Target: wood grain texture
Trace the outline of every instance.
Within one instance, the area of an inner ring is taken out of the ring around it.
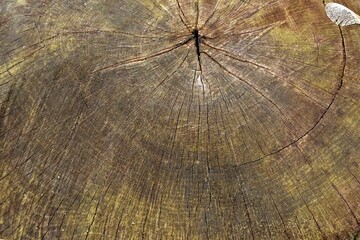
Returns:
[[[73,0],[0,0],[0,143],[0,238],[7,239],[354,239],[360,229],[360,83],[360,26],[339,27],[330,21],[320,0],[278,1],[242,0]],[[338,1],[359,13],[360,4],[354,0]]]

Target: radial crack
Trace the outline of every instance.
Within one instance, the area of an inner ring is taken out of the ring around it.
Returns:
[[[303,91],[303,89],[289,81],[285,79],[275,72],[266,66],[259,64],[255,62],[243,59],[240,58],[236,56],[224,49],[213,46],[205,42],[203,44],[213,49],[217,50],[221,52],[226,56],[238,61],[241,62],[260,68],[283,81],[283,82],[288,84],[299,90],[302,94],[308,98],[314,103],[322,108],[324,108],[326,107],[320,104],[314,99]]]
[[[333,104],[343,85],[344,75],[345,77],[345,71],[347,60],[346,48],[345,41],[341,27],[339,26],[340,35],[342,40],[343,56],[341,67],[341,70],[339,78],[340,80],[339,84],[335,92],[329,105],[328,106],[319,118],[311,128],[299,137],[293,141],[279,149],[268,154],[267,155],[257,159],[247,162],[243,164],[240,164],[240,166],[246,165],[258,162],[268,157],[278,153],[297,143],[298,142],[313,131],[320,123]]]
[[[229,70],[221,64],[210,55],[206,52],[202,52],[205,54],[212,60],[216,63],[225,71],[229,74],[250,87],[256,92],[273,105],[278,111],[284,115],[282,111],[276,103],[264,94],[255,86],[247,81],[241,78]]]
[[[191,31],[191,28],[188,26],[186,17],[184,13],[180,4],[179,0],[176,0],[178,8],[179,8],[180,14],[179,13],[181,21],[188,30]]]
[[[116,63],[103,67],[99,69],[95,69],[92,73],[95,73],[123,66],[128,64],[135,63],[143,62],[144,61],[152,58],[157,57],[170,52],[186,44],[194,38],[195,37],[191,36],[181,42],[171,47],[163,49],[154,53],[152,53],[148,55],[142,56],[137,56],[139,57],[129,59]]]

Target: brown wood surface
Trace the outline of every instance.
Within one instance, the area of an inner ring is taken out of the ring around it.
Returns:
[[[0,239],[346,239],[355,238],[360,228],[360,26],[337,27],[325,14],[323,0],[249,0],[68,0],[0,0],[0,216]],[[360,1],[343,0],[338,1],[360,14]]]

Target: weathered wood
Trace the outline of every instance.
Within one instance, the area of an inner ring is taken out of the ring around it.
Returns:
[[[317,239],[354,238],[360,227],[360,168],[359,164],[360,114],[360,26],[338,27],[326,16],[323,0],[302,1],[148,0],[43,0],[2,0],[0,4],[0,87],[1,96],[0,215],[0,238],[13,239]],[[355,1],[345,0],[340,2],[359,14],[360,4]]]

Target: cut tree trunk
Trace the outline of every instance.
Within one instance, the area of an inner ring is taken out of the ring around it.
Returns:
[[[8,239],[338,239],[356,238],[360,227],[360,25],[340,27],[327,18],[322,0],[236,1],[214,0],[0,0],[0,216],[0,238]],[[339,2],[360,14],[359,1],[344,0]]]

